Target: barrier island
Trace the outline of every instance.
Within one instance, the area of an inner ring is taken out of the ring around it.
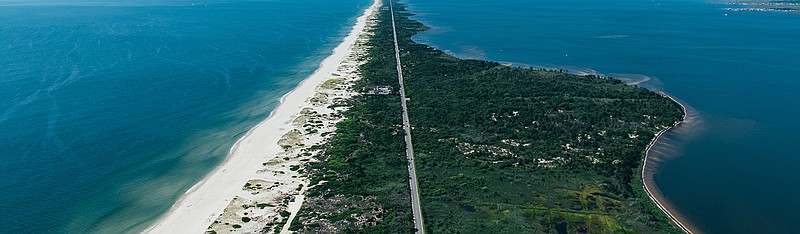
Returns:
[[[422,24],[409,18],[412,14],[396,2],[391,9],[385,0],[364,34],[368,36],[358,68],[359,78],[345,88],[360,93],[328,104],[342,118],[325,140],[304,149],[302,154],[310,157],[290,169],[308,178],[308,183],[296,190],[304,196],[298,212],[281,212],[282,219],[268,230],[307,233],[414,233],[411,207],[398,81],[390,10],[394,9],[396,27],[416,159],[416,167],[426,232],[437,233],[676,233],[683,232],[648,197],[638,176],[647,147],[657,134],[681,121],[684,115],[681,106],[666,96],[641,87],[629,86],[614,78],[568,74],[560,71],[505,66],[495,62],[456,58],[432,47],[414,42],[412,36],[428,28]],[[310,133],[317,126],[312,123],[304,125]],[[293,197],[287,197],[285,203],[295,202]]]

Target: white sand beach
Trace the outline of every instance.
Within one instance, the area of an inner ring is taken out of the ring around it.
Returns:
[[[364,61],[358,59],[366,52],[365,43],[368,37],[364,30],[369,28],[381,1],[376,0],[357,21],[350,33],[321,64],[319,69],[282,98],[281,103],[267,118],[252,129],[232,147],[225,161],[200,182],[191,188],[174,204],[172,208],[144,232],[149,233],[202,233],[212,230],[216,233],[240,232],[245,233],[258,232],[278,228],[290,219],[286,214],[293,216],[301,206],[308,179],[296,170],[303,162],[311,160],[312,151],[308,147],[326,140],[335,129],[335,123],[343,119],[338,113],[344,107],[330,108],[331,104],[356,95],[350,86],[360,77],[356,68]],[[281,229],[287,233],[288,224]]]

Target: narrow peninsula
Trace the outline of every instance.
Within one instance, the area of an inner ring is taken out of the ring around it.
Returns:
[[[150,230],[180,230],[185,225],[211,233],[259,232],[264,233],[669,233],[684,232],[650,198],[642,183],[642,163],[651,142],[662,132],[682,121],[684,114],[681,105],[664,95],[608,77],[569,74],[550,70],[505,66],[495,62],[456,58],[432,47],[414,42],[410,37],[428,28],[411,18],[404,5],[388,0],[377,0],[359,21],[353,33],[323,66],[320,71],[292,92],[270,118],[257,127],[234,148],[228,161],[178,203],[174,209]],[[413,215],[401,101],[406,102],[413,135],[416,172],[425,230],[416,230]],[[250,143],[267,149],[243,155]],[[402,67],[403,87],[398,81],[398,65]],[[192,214],[193,205],[208,207]],[[400,99],[401,88],[405,91],[405,100]],[[207,206],[208,199],[214,199],[214,206]],[[197,222],[181,221],[187,217]]]
[[[366,63],[359,68],[363,78],[354,86],[357,90],[367,87],[390,86],[393,91],[398,89],[390,10],[394,9],[395,20],[409,113],[414,136],[413,141],[426,232],[469,233],[683,233],[681,229],[650,200],[639,176],[648,145],[660,133],[680,122],[684,115],[681,106],[667,96],[643,88],[626,85],[618,79],[588,75],[583,76],[548,70],[504,66],[495,62],[456,58],[432,47],[414,42],[410,37],[428,28],[409,18],[412,14],[397,4],[391,9],[385,1],[372,32]],[[400,104],[396,93],[386,95],[364,94],[350,99],[351,108],[343,114],[346,120],[339,124],[332,141],[320,146],[324,150],[302,168],[312,178],[306,201],[289,230],[301,232],[414,233]]]

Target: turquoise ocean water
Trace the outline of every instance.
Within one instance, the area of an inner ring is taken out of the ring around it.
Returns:
[[[685,125],[666,135],[655,151],[655,184],[678,213],[701,231],[709,233],[796,233],[800,228],[800,198],[800,155],[796,147],[800,139],[800,68],[800,14],[765,12],[730,12],[703,0],[479,0],[472,1],[450,0],[407,0],[417,18],[433,28],[414,38],[461,57],[487,59],[512,63],[565,69],[575,72],[596,72],[629,80],[650,79],[640,85],[667,92],[689,105],[691,115]]]
[[[355,20],[372,1],[362,0],[169,1],[157,0],[135,1],[16,1],[0,0],[0,202],[0,223],[6,233],[121,233],[141,231],[170,207],[179,196],[223,160],[232,144],[255,124],[267,117],[282,96],[313,71],[349,31]]]

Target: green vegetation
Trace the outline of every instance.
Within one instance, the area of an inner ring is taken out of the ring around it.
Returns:
[[[320,162],[310,162],[303,168],[311,174],[311,186],[308,191],[306,202],[293,223],[303,224],[307,228],[322,232],[326,232],[320,226],[347,233],[409,233],[414,230],[411,215],[407,165],[404,152],[405,144],[402,133],[399,97],[392,95],[361,95],[351,99],[348,104],[352,108],[342,113],[346,119],[336,125],[337,129],[332,141],[321,146],[323,153],[315,156]],[[387,39],[391,38],[391,25],[385,23],[389,16],[387,11],[380,12],[381,22],[374,30],[375,37],[369,41],[369,60],[359,68],[362,74],[362,78],[353,89],[358,90],[367,85],[392,85],[395,91],[398,87],[394,56],[384,56],[393,53],[393,42]],[[344,205],[357,206],[359,210],[341,209]],[[298,231],[303,228],[295,227]],[[364,214],[358,217],[359,212]]]
[[[333,78],[335,79],[331,79],[327,80],[320,85],[320,88],[325,89],[333,89],[335,88],[342,83],[342,79],[338,78]]]
[[[399,45],[404,68],[417,165],[426,231],[433,233],[571,233],[586,227],[589,233],[680,233],[643,193],[637,174],[647,145],[655,133],[680,120],[683,114],[679,105],[660,95],[642,88],[628,86],[612,78],[573,75],[554,71],[509,67],[492,62],[458,59],[428,46],[412,42],[411,36],[427,28],[410,18],[403,6],[395,5]],[[332,227],[343,232],[380,233],[410,233],[412,226],[399,98],[395,95],[361,95],[350,101],[351,108],[343,114],[347,119],[338,124],[333,140],[320,147],[324,152],[316,156],[321,161],[307,163],[305,171],[310,173],[313,187],[309,188],[309,199],[291,226],[299,231]],[[368,62],[359,68],[364,77],[356,86],[357,90],[366,85],[391,85],[398,90],[389,8],[381,8],[379,22],[369,43]]]
[[[415,43],[409,38],[426,27],[404,15],[397,15],[398,35],[405,75],[407,92],[412,98],[408,104],[412,124],[423,208],[427,228],[432,232],[483,232],[496,231],[514,233],[536,231],[543,232],[573,232],[583,226],[593,233],[679,232],[662,214],[646,208],[650,201],[644,196],[636,196],[631,184],[647,145],[655,133],[679,120],[683,114],[676,103],[646,89],[627,86],[618,80],[592,76],[579,76],[552,71],[507,67],[492,62],[458,59],[425,45]]]

